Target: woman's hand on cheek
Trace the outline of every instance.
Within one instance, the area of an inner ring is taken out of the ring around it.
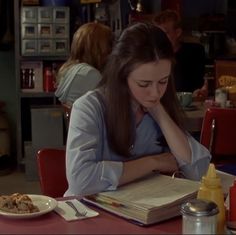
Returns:
[[[146,110],[156,121],[160,115],[161,111],[162,113],[163,108],[162,104],[159,102],[154,106],[146,108]]]
[[[150,107],[145,107],[146,111],[147,112],[152,113],[156,113],[159,109],[161,105],[160,101],[159,101],[157,102],[156,102],[152,105],[148,106]]]

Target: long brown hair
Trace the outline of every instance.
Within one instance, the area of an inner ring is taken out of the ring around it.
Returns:
[[[131,106],[131,98],[127,81],[127,79],[130,73],[137,65],[157,61],[160,59],[168,59],[173,61],[174,56],[172,46],[166,35],[160,28],[148,23],[137,23],[125,29],[114,47],[112,52],[109,57],[107,64],[104,71],[103,78],[99,85],[103,87],[105,91],[106,119],[108,139],[111,148],[117,153],[125,157],[130,157],[130,147],[133,143],[134,139],[134,135]],[[168,83],[167,89],[161,100],[163,105],[175,122],[179,125],[178,111],[179,109],[172,78]]]
[[[91,22],[82,25],[74,34],[71,46],[71,50],[70,55],[68,59],[62,66],[59,71],[59,79],[64,72],[70,67],[75,64],[80,63],[86,63],[92,66],[100,71],[103,69],[106,59],[112,48],[113,39],[113,35],[111,29],[107,26],[103,24],[96,22]]]

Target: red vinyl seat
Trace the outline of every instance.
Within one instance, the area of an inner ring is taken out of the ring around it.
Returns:
[[[236,109],[218,108],[213,107],[207,109],[203,122],[202,127],[201,133],[200,142],[209,149],[212,155],[212,162],[217,164],[221,164],[236,163]],[[236,168],[236,164],[235,167]]]
[[[67,189],[68,185],[67,178],[66,180],[65,159],[65,150],[61,149],[42,149],[37,152],[37,161],[39,176],[40,185],[42,193],[43,194],[52,197],[62,197]]]

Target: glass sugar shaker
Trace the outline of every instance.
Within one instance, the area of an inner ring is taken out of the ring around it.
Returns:
[[[217,215],[219,212],[217,205],[213,202],[208,200],[196,199],[194,199],[189,201],[181,206],[182,222],[182,234],[216,234],[217,230]]]

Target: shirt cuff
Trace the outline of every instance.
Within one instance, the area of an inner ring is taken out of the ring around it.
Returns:
[[[179,167],[183,167],[182,166],[195,164],[197,161],[202,159],[208,156],[208,150],[203,146],[196,140],[191,136],[188,136],[188,142],[190,146],[191,152],[191,161],[192,162],[188,163],[181,159],[177,158],[176,159],[178,163]]]

